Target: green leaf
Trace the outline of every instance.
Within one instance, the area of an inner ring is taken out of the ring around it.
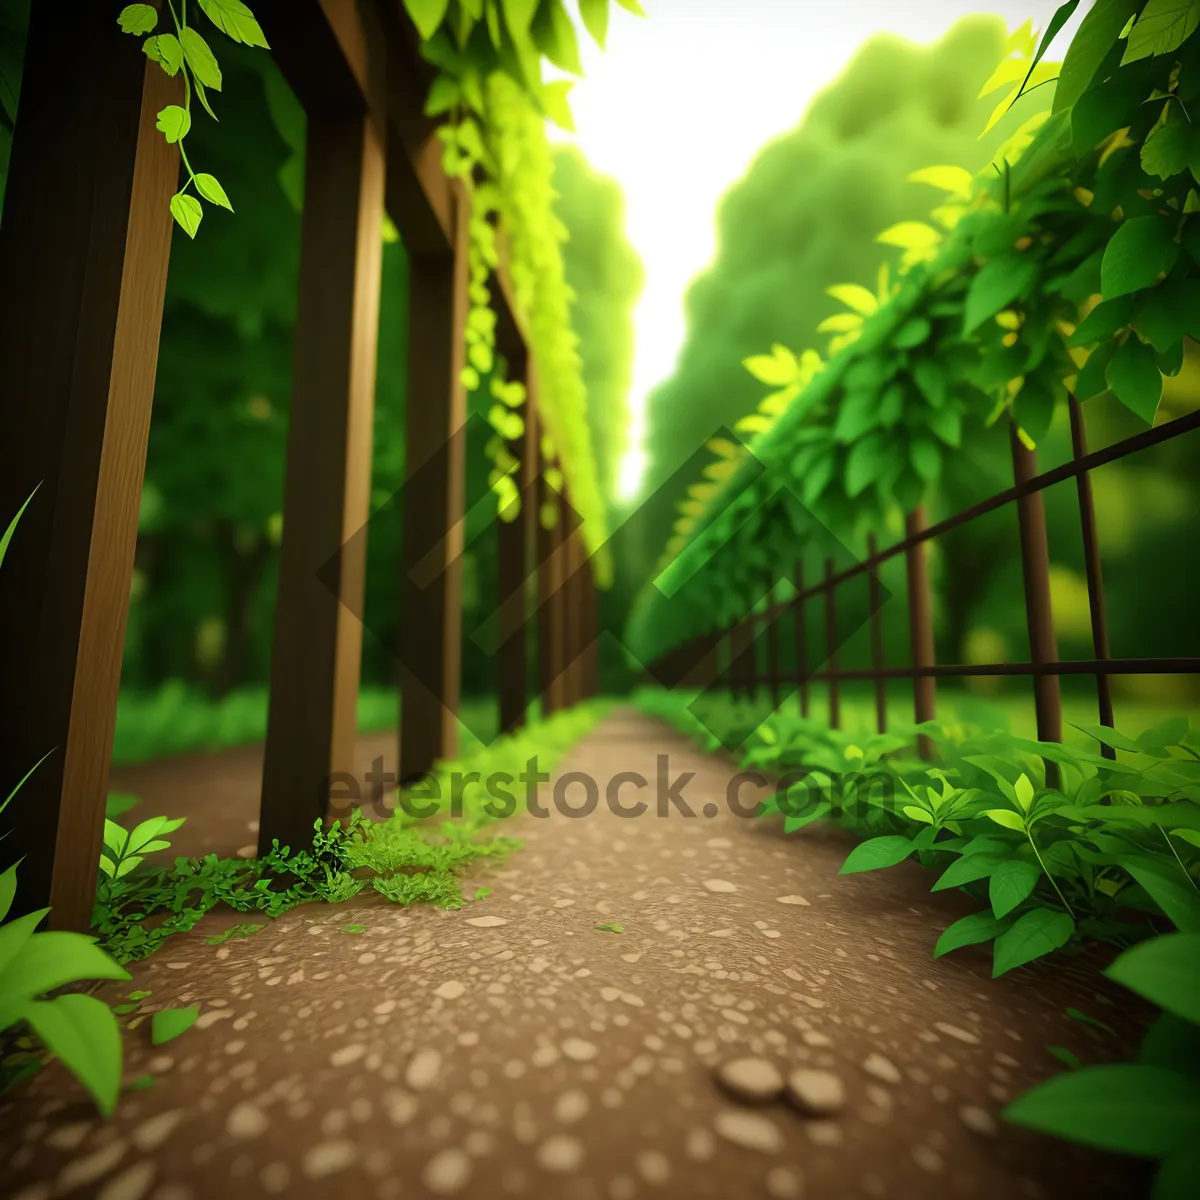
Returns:
[[[1012,411],[1018,425],[1036,445],[1048,430],[1052,422],[1055,406],[1055,395],[1039,377],[1026,381],[1013,400]]]
[[[1200,935],[1200,892],[1173,859],[1162,862],[1138,856],[1122,856],[1119,863],[1147,893],[1180,932]]]
[[[270,49],[261,28],[248,7],[240,0],[199,0],[200,6],[212,23],[232,40],[254,47]]]
[[[1034,796],[1034,788],[1027,775],[1022,772],[1012,786],[1017,801],[1024,812],[1028,813]]]
[[[603,924],[592,927],[596,930],[617,933],[619,934],[624,932],[624,926],[617,924]]]
[[[585,26],[601,50],[605,48],[609,16],[609,0],[579,0],[579,8],[581,17]]]
[[[554,65],[574,75],[583,75],[575,29],[561,0],[542,0],[529,28],[536,48]]]
[[[944,404],[947,393],[947,386],[945,374],[937,364],[923,357],[912,369],[914,384],[932,407],[939,408]]]
[[[968,336],[987,320],[1008,307],[1016,300],[1027,295],[1037,279],[1038,263],[1028,256],[1011,255],[987,263],[973,278],[969,287],[964,308],[963,334]]]
[[[1200,25],[1200,0],[1149,0],[1130,33],[1121,65],[1148,57],[1169,53],[1183,44]]]
[[[1162,935],[1137,945],[1121,954],[1105,972],[1107,976],[1168,1012],[1194,1023],[1200,1023],[1200,933],[1173,933]]]
[[[167,142],[171,144],[177,143],[189,132],[191,125],[190,115],[184,107],[176,105],[169,105],[159,112],[156,124],[157,129],[163,133]]]
[[[854,445],[848,455],[845,472],[845,485],[847,495],[851,498],[857,497],[868,488],[878,475],[881,467],[889,455],[889,444],[881,434],[875,432]]]
[[[981,912],[962,918],[955,922],[942,933],[934,949],[934,957],[938,957],[960,948],[989,941],[1003,933],[1009,926],[1007,922],[997,919],[989,912]]]
[[[935,481],[940,476],[942,461],[941,451],[933,441],[924,437],[916,437],[910,444],[910,461],[920,477],[929,482]]]
[[[48,1001],[39,1001],[28,1004],[21,1012],[38,1037],[79,1080],[92,1096],[102,1114],[108,1117],[114,1111],[120,1090],[122,1053],[120,1030],[116,1018],[107,1005],[95,997],[79,994],[67,994]]]
[[[366,931],[366,926],[361,924],[350,924],[345,927],[346,932],[354,934],[360,934]]]
[[[13,864],[0,875],[0,923],[6,918],[15,895],[17,883],[16,875],[18,864]]]
[[[505,19],[509,29],[518,35],[527,33],[534,14],[538,6],[539,0],[502,0]]]
[[[423,41],[427,41],[431,39],[443,22],[449,5],[449,0],[404,0],[404,6],[412,19]],[[506,3],[506,10],[514,6]],[[511,16],[508,21],[512,26]]]
[[[192,178],[197,190],[203,198],[232,212],[233,208],[222,186],[213,175],[205,173],[198,173]]]
[[[127,5],[120,13],[118,17],[118,24],[122,31],[128,34],[141,35],[149,32],[154,29],[158,21],[158,14],[152,5],[142,3]]]
[[[1117,350],[1108,366],[1105,377],[1109,387],[1121,403],[1148,424],[1152,424],[1162,396],[1163,383],[1154,349],[1135,335],[1130,335]]]
[[[1168,279],[1146,294],[1134,322],[1134,328],[1161,354],[1169,353],[1188,335],[1194,336],[1200,329],[1200,279]]]
[[[1023,95],[1027,86],[1054,39],[1074,14],[1079,5],[1079,0],[1066,0],[1054,13],[1040,41],[1027,71],[1013,101]]]
[[[190,237],[194,239],[203,216],[203,211],[199,201],[194,197],[181,192],[172,197],[170,204],[170,211],[177,222]]]
[[[870,839],[862,843],[851,852],[840,869],[839,874],[845,874],[890,867],[896,865],[909,857],[915,849],[912,840],[899,836],[885,836]]]
[[[45,908],[14,919],[0,927],[0,974],[6,971],[8,965],[33,936],[37,926],[50,910]]]
[[[1162,721],[1142,733],[1136,740],[1137,745],[1144,750],[1155,750],[1182,745],[1190,732],[1190,720],[1186,717],[1172,717]]]
[[[573,81],[561,80],[542,85],[540,96],[542,105],[548,117],[560,128],[568,132],[574,131],[575,127],[568,98],[570,90],[575,86]]]
[[[69,983],[85,980],[127,980],[131,978],[128,972],[97,946],[94,938],[70,932],[51,931],[33,934],[7,964],[4,988],[5,993],[17,991],[31,999]]]
[[[161,34],[147,38],[143,45],[143,51],[151,60],[157,62],[170,77],[176,75],[183,64],[184,54],[181,44],[173,34]]]
[[[184,1008],[167,1008],[154,1013],[151,1020],[151,1036],[154,1045],[160,1045],[180,1035],[193,1026],[199,1015],[199,1005],[192,1005]]]
[[[1078,27],[1066,52],[1055,89],[1052,112],[1056,114],[1072,106],[1087,89],[1101,64],[1129,20],[1138,10],[1141,0],[1097,0]]]
[[[2,565],[17,526],[41,484],[38,484],[29,495],[9,524],[0,540],[0,565]],[[3,811],[5,806],[0,806],[0,811]]]
[[[637,16],[645,17],[646,13],[638,0],[615,0],[624,9]]]
[[[1091,1147],[1147,1157],[1164,1157],[1193,1135],[1200,1118],[1200,1082],[1167,1069],[1135,1064],[1112,1064],[1082,1069],[1050,1079],[1017,1099],[1001,1112],[1006,1121]]]
[[[1152,215],[1127,219],[1120,224],[1110,239],[1104,253],[1101,266],[1101,294],[1106,300],[1152,286],[1176,264],[1181,248],[1174,239],[1171,223],[1161,216]]]
[[[195,78],[205,87],[220,92],[222,85],[222,75],[216,59],[206,40],[193,27],[183,27],[180,36],[180,42],[185,60]]]
[[[1021,814],[1007,809],[993,809],[985,811],[983,815],[989,818],[997,824],[1009,829],[1020,832],[1025,832],[1025,821]]]
[[[1078,399],[1087,400],[1107,391],[1106,371],[1113,358],[1117,347],[1114,340],[1102,343],[1093,349],[1084,365],[1079,371],[1076,382],[1075,393]]]
[[[1037,864],[1015,859],[1002,863],[990,876],[989,897],[995,917],[1002,918],[1027,899],[1032,893],[1042,873]]]
[[[214,112],[208,99],[206,90],[203,84],[198,79],[194,81],[196,95],[207,113],[215,121],[219,120]]]
[[[1075,922],[1067,913],[1040,906],[1024,914],[1005,932],[996,939],[992,974],[994,978],[1060,948],[1069,941],[1075,930]]]
[[[965,854],[953,863],[945,870],[932,887],[931,891],[945,890],[952,887],[961,887],[966,884],[988,877],[1006,860],[994,855],[985,853]]]
[[[1170,178],[1187,170],[1191,159],[1193,138],[1191,126],[1181,123],[1168,123],[1160,126],[1149,135],[1141,148],[1140,159],[1143,170],[1149,175],[1164,179]]]
[[[961,443],[961,432],[962,418],[961,413],[957,407],[949,405],[935,411],[927,418],[927,426],[940,440],[953,447],[957,448]]]
[[[1070,347],[1084,346],[1107,339],[1130,324],[1139,301],[1131,294],[1098,304],[1078,326],[1068,341]]]
[[[1093,725],[1075,725],[1074,727],[1088,736],[1112,748],[1132,752],[1138,752],[1141,748],[1138,742],[1107,726]]]
[[[892,345],[898,349],[912,349],[924,343],[930,336],[932,329],[931,323],[926,317],[916,316],[904,323],[892,336]]]

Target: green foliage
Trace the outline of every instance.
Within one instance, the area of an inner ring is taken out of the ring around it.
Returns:
[[[181,1008],[169,1008],[156,1011],[151,1018],[151,1040],[154,1045],[160,1045],[179,1036],[194,1025],[199,1015],[199,1008],[196,1004]]]
[[[1074,107],[1036,117],[1008,140],[996,168],[966,189],[950,169],[918,175],[949,193],[934,217],[945,229],[904,221],[879,236],[905,250],[900,281],[880,293],[877,308],[848,317],[830,348],[831,356],[752,443],[752,454],[719,463],[720,480],[667,549],[673,560],[640,600],[630,631],[631,648],[644,660],[739,616],[760,587],[764,563],[820,562],[824,530],[860,547],[867,531],[894,529],[902,513],[929,499],[961,449],[969,456],[987,428],[1012,424],[1029,447],[1046,437],[1071,388],[1081,398],[1112,397],[1146,424],[1155,420],[1167,378],[1180,373],[1186,337],[1200,319],[1200,206],[1188,154],[1146,153],[1152,141],[1181,122],[1200,95],[1200,41],[1187,35],[1189,17],[1171,26],[1172,53],[1121,58],[1115,34]],[[1025,59],[1032,46],[1015,38],[1017,57],[1005,59],[992,80],[1031,78],[1050,64]],[[1147,157],[1161,176],[1149,176],[1142,164]]]
[[[187,22],[187,4],[166,6],[176,33],[159,33],[145,38],[143,49],[149,59],[159,64],[170,77],[182,73],[184,88],[184,105],[168,105],[158,115],[157,126],[169,143],[178,145],[188,180],[170,202],[170,211],[178,224],[190,238],[195,238],[204,214],[200,201],[186,191],[191,186],[205,201],[233,211],[224,189],[212,174],[194,172],[184,142],[192,126],[191,106],[193,93],[215,121],[206,90],[221,91],[224,79],[216,57],[203,35]],[[234,43],[270,49],[262,31],[249,8],[239,0],[198,0],[199,6],[211,23]],[[157,28],[160,14],[153,6],[142,3],[125,6],[117,18],[121,31],[139,37]]]

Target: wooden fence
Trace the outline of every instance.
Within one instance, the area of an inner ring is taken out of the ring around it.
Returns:
[[[179,152],[155,128],[157,112],[182,98],[181,78],[168,78],[117,25],[114,6],[92,1],[71,14],[71,54],[63,58],[61,5],[34,0],[0,241],[0,510],[6,522],[38,487],[11,545],[0,590],[0,790],[5,794],[46,751],[52,751],[7,811],[15,828],[9,854],[23,856],[19,908],[51,907],[56,928],[87,929],[92,913],[172,232],[168,203],[179,183]],[[330,775],[353,770],[366,541],[353,537],[368,521],[376,347],[394,332],[379,329],[382,226],[386,210],[411,256],[406,477],[427,468],[420,503],[403,505],[401,657],[401,779],[413,779],[456,752],[460,665],[466,394],[460,378],[466,344],[468,195],[441,169],[441,146],[422,107],[432,75],[400,0],[260,0],[255,6],[277,63],[307,114],[306,176],[281,548],[260,823],[260,847],[308,844],[314,821],[327,815]],[[536,370],[503,271],[496,280],[501,352],[529,388],[526,438],[514,447],[526,501],[520,520],[499,526],[502,646],[496,662],[503,729],[520,726],[528,707],[526,629],[536,622],[542,712],[574,704],[593,688],[594,579],[578,530],[540,527],[536,497],[551,498],[537,461]],[[341,603],[317,576],[331,554],[345,544],[339,562]],[[415,567],[432,563],[433,585],[418,587]],[[537,579],[536,619],[525,598]]]
[[[934,719],[936,679],[993,676],[1027,677],[1032,681],[1039,741],[1062,741],[1061,675],[1087,675],[1095,678],[1099,724],[1113,727],[1112,676],[1200,673],[1200,658],[1113,658],[1110,651],[1100,550],[1090,474],[1094,469],[1200,429],[1200,411],[1193,412],[1096,451],[1088,452],[1082,405],[1071,395],[1069,404],[1073,454],[1066,464],[1038,474],[1035,455],[1011,432],[1014,486],[930,526],[923,505],[907,515],[905,538],[881,550],[872,534],[865,559],[839,572],[828,558],[820,581],[806,580],[797,566],[792,599],[765,607],[659,666],[670,676],[690,667],[690,684],[726,686],[735,698],[756,699],[759,688],[766,687],[774,708],[780,705],[784,683],[796,685],[801,715],[808,717],[813,684],[827,687],[830,726],[840,727],[840,688],[843,683],[868,681],[874,685],[875,721],[879,732],[887,731],[887,680],[911,680],[916,723]],[[931,540],[1011,503],[1017,508],[1024,603],[1030,650],[1029,662],[937,664],[926,550]],[[1092,659],[1064,661],[1059,659],[1051,601],[1049,552],[1042,492],[1072,477],[1076,481],[1093,652]],[[838,589],[865,576],[868,582],[871,667],[847,669],[839,665]],[[889,665],[885,654],[878,569],[899,556],[905,562],[909,664]],[[820,603],[823,647],[813,656],[808,635],[811,606]],[[780,653],[780,623],[793,622],[794,662],[785,664]],[[929,741],[922,737],[920,750],[928,755]]]

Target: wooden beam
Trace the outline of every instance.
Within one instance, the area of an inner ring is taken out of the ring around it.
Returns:
[[[456,756],[462,649],[461,565],[465,492],[466,391],[460,377],[465,361],[465,331],[469,302],[468,224],[470,219],[469,198],[461,187],[456,189],[455,256],[412,257],[406,422],[406,472],[401,573],[401,781],[408,782],[424,776],[438,760]]]
[[[499,647],[496,657],[496,682],[502,734],[511,732],[525,724],[527,705],[527,615],[528,549],[531,518],[536,518],[537,500],[535,477],[537,445],[529,362],[525,347],[506,303],[498,302],[497,350],[506,361],[509,379],[525,383],[528,398],[522,412],[524,427],[520,438],[507,442],[508,450],[518,464],[513,478],[520,493],[518,512],[509,519],[497,516]]]
[[[43,754],[50,753],[4,814],[15,835],[3,843],[5,858],[24,856],[16,904],[22,912],[50,905],[56,928],[86,930],[91,922],[172,231],[168,202],[178,186],[178,153],[155,128],[157,111],[181,100],[182,86],[144,58],[137,41],[121,33],[107,6],[82,5],[71,16],[71,66],[64,71],[61,11],[45,3],[33,4],[0,240],[0,392],[5,404],[0,442],[0,518],[6,526],[33,490],[38,489],[10,545],[0,582],[0,795],[6,795]]]
[[[274,837],[296,849],[310,844],[315,821],[328,815],[331,775],[353,771],[362,633],[361,620],[371,465],[373,415],[382,259],[382,224],[385,166],[383,145],[370,118],[358,115],[308,115],[305,199],[284,503],[284,524],[271,668],[271,690],[259,836],[260,853],[266,853]]]

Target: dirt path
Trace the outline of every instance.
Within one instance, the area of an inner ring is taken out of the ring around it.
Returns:
[[[1049,1044],[1095,1057],[1083,1027],[1063,1012],[1070,1003],[1115,1019],[1075,973],[1021,970],[992,983],[986,955],[929,956],[938,931],[966,909],[954,896],[931,895],[920,867],[836,879],[847,843],[832,832],[785,838],[766,823],[739,819],[723,805],[731,766],[698,752],[668,728],[626,711],[615,714],[574,750],[561,769],[588,772],[603,785],[618,771],[639,771],[653,782],[658,754],[669,754],[671,775],[695,771],[683,794],[698,816],[618,818],[602,806],[587,819],[517,817],[526,848],[485,878],[494,893],[459,912],[397,908],[374,894],[334,908],[312,905],[293,911],[253,938],[210,947],[204,940],[234,922],[218,913],[135,969],[133,987],[152,989],[154,1004],[201,1003],[200,1026],[156,1049],[144,1026],[127,1039],[128,1078],[154,1074],[155,1087],[125,1097],[114,1120],[99,1121],[70,1079],[51,1067],[0,1109],[0,1192],[26,1200],[92,1195],[108,1200],[235,1200],[248,1196],[405,1198],[438,1195],[616,1200],[655,1196],[837,1200],[939,1196],[996,1199],[1143,1196],[1146,1179],[1123,1163],[996,1125],[1003,1102],[1057,1069]],[[804,1118],[781,1102],[759,1108],[729,1100],[713,1081],[717,1064],[742,1056],[835,1072],[845,1085],[846,1109],[834,1119]],[[245,810],[230,804],[226,817],[240,838]],[[232,772],[226,782],[247,790],[246,775]]]

